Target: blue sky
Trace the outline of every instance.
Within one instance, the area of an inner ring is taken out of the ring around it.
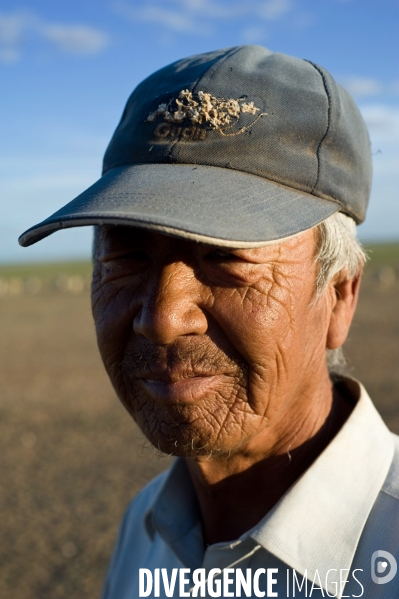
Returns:
[[[399,4],[394,0],[70,0],[25,0],[0,0],[0,67],[2,90],[0,97],[0,176],[2,219],[0,226],[0,262],[47,260],[87,257],[90,252],[91,231],[86,228],[61,232],[28,249],[18,248],[17,237],[22,231],[46,217],[81,192],[99,177],[103,153],[122,112],[126,99],[138,82],[154,70],[183,56],[244,43],[259,43],[273,50],[309,59],[326,67],[354,96],[369,126],[374,158],[374,183],[368,219],[359,229],[359,236],[365,241],[399,239],[399,101],[398,44]]]

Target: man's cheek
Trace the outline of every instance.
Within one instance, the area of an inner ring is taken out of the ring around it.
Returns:
[[[293,320],[291,309],[292,299],[289,291],[270,281],[264,281],[262,285],[241,290],[236,290],[232,297],[230,293],[229,301],[218,304],[227,309],[221,310],[216,318],[234,346],[247,361],[255,359],[262,360],[264,354],[268,355],[273,353],[273,348],[269,347],[269,341],[273,338],[283,338],[289,333]]]
[[[108,299],[106,295],[102,295],[98,301],[93,304],[93,313],[96,330],[97,342],[103,362],[113,384],[115,383],[115,379],[118,375],[118,370],[127,344],[131,335],[132,325],[132,318],[128,310],[123,309],[119,304],[116,297]]]

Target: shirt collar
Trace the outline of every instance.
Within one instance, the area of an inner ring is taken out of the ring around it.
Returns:
[[[261,521],[258,525],[242,537],[250,536],[270,552],[303,575],[307,572],[307,577],[312,580],[318,570],[321,580],[325,580],[328,569],[350,569],[359,539],[369,514],[386,477],[393,458],[394,450],[393,438],[377,412],[363,386],[355,380],[346,378],[343,381],[358,401],[350,416],[333,440],[311,466]],[[333,586],[329,591],[334,592]]]
[[[174,461],[153,498],[145,515],[145,524],[148,535],[153,539],[155,532],[159,533],[163,539],[171,548],[183,564],[192,569],[200,567],[204,557],[204,544],[197,497],[185,461],[179,458]]]
[[[342,376],[343,382],[357,403],[348,419],[328,446],[309,468],[255,527],[243,535],[240,540],[252,539],[300,574],[313,579],[317,570],[322,580],[326,580],[327,571],[333,568],[339,571],[350,568],[363,527],[386,477],[393,458],[394,450],[393,438],[372,403],[364,387],[357,381]],[[156,529],[184,564],[192,568],[201,566],[204,551],[196,495],[184,460],[178,459],[174,463],[150,505],[146,515],[146,528],[151,537]],[[335,593],[333,586],[328,591]]]

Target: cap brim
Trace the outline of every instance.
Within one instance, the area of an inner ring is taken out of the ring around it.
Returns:
[[[108,224],[146,228],[167,234],[221,246],[236,247],[258,247],[268,243],[290,237],[313,227],[341,208],[340,204],[275,183],[258,176],[226,168],[198,165],[176,164],[138,164],[113,168],[79,196],[48,218],[24,232],[19,239],[20,246],[29,246],[58,230],[71,227]]]

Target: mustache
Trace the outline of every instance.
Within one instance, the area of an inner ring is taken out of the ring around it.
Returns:
[[[167,346],[155,344],[145,339],[136,342],[126,350],[124,357],[120,365],[120,374],[135,378],[144,378],[156,374],[177,372],[182,378],[199,375],[212,375],[220,373],[240,373],[245,376],[248,369],[247,365],[240,355],[231,355],[211,341],[181,340]]]

